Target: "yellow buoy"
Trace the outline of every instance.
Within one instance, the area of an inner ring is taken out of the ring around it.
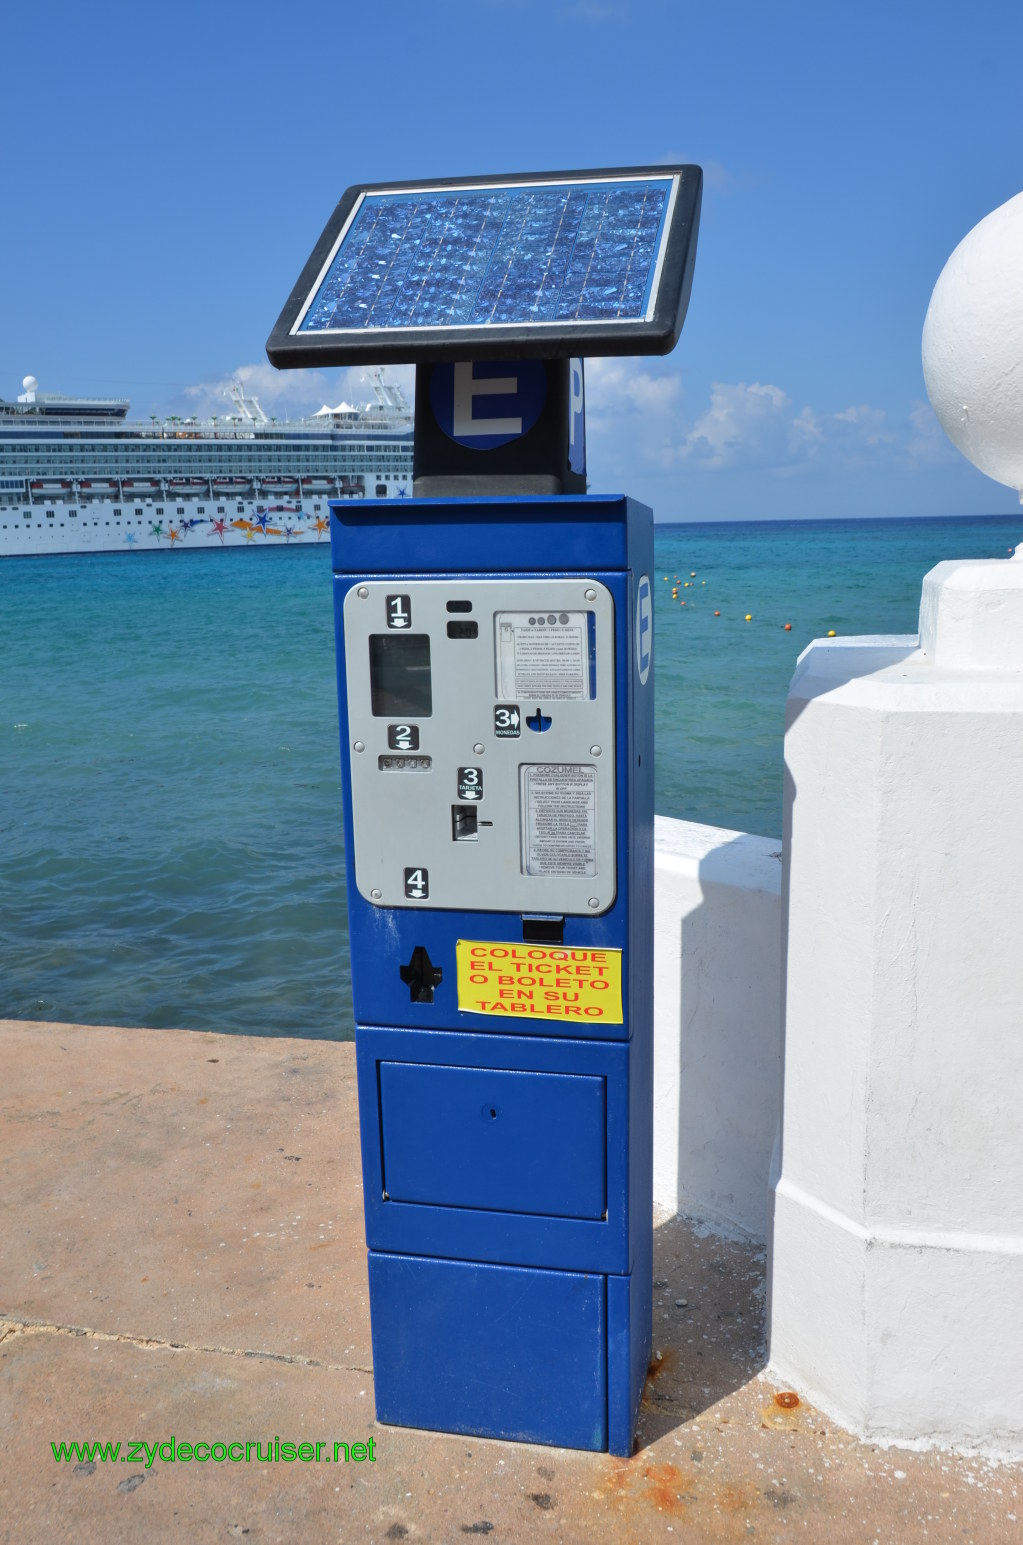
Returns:
[[[746,614],[744,619],[748,622],[752,620],[752,614]]]
[[[827,634],[829,638],[837,636],[835,630],[829,630]]]

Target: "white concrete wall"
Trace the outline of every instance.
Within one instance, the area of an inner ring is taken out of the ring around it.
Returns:
[[[722,1235],[762,1240],[766,1237],[770,1159],[780,1120],[782,1035],[780,989],[781,941],[781,841],[659,817],[655,824],[654,1145],[654,1199],[657,1206],[695,1218]]]

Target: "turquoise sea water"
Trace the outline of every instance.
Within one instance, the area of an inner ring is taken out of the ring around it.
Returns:
[[[307,548],[11,560],[0,563],[0,1016],[336,1038],[351,1036],[329,551]],[[811,638],[828,633],[915,632],[922,575],[943,557],[1003,557],[1023,536],[1023,518],[661,526],[656,532],[655,619],[658,812],[773,836],[781,832],[783,700],[798,654]]]

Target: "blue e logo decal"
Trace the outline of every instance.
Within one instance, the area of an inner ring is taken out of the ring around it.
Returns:
[[[494,449],[521,437],[530,430],[540,417],[547,396],[547,376],[542,360],[487,360],[436,364],[430,382],[430,401],[437,423],[444,433],[457,444],[474,449]]]

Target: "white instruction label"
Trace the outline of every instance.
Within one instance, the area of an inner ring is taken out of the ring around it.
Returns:
[[[520,799],[522,846],[522,868],[525,874],[543,876],[592,876],[596,874],[595,831],[596,790],[596,769],[585,764],[551,764],[520,766]]]
[[[497,697],[507,699],[590,700],[589,614],[583,611],[519,612],[496,613]]]

